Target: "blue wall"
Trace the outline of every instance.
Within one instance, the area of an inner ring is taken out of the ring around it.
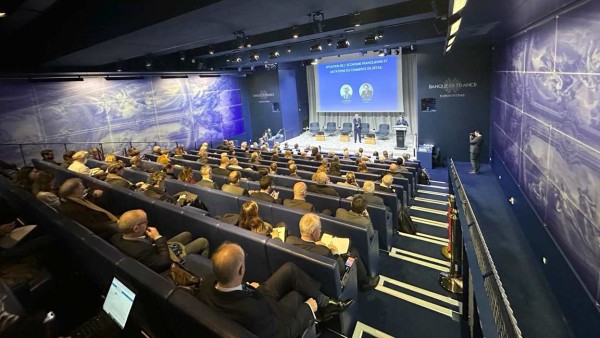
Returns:
[[[550,260],[548,264],[556,264],[553,273],[549,273],[549,282],[571,298],[562,297],[564,302],[577,303],[577,293],[570,288],[575,288],[586,296],[590,307],[600,302],[600,200],[600,31],[598,23],[600,16],[600,2],[592,1],[583,6],[555,18],[508,41],[494,51],[492,105],[492,147],[520,189],[531,204],[542,224],[522,228],[530,240],[536,254],[551,254],[552,239],[581,281],[580,285],[566,264]],[[579,285],[585,286],[587,295]],[[557,269],[564,265],[565,271]]]
[[[439,44],[431,45],[419,46],[417,55],[419,127],[418,134],[419,143],[425,143],[434,144],[440,147],[442,156],[446,158],[451,157],[458,161],[469,161],[469,133],[475,130],[480,130],[485,138],[481,156],[481,162],[488,162],[490,112],[489,112],[491,55],[490,48],[486,46],[463,47],[453,50],[450,54],[443,55],[443,45]],[[437,111],[420,112],[420,102],[422,98],[435,98],[437,103]]]
[[[196,141],[215,140],[245,135],[244,118],[248,116],[247,111],[243,109],[242,92],[238,79],[230,77],[206,78],[192,76],[186,79],[163,79],[156,77],[134,80],[108,81],[99,77],[90,77],[81,82],[30,83],[23,80],[5,80],[0,82],[0,143],[69,143],[68,149],[90,148],[82,142],[105,142],[106,152],[119,151],[126,147],[128,141],[148,143],[139,147],[146,150],[157,140],[167,147],[174,147],[176,142],[191,148]],[[19,147],[0,146],[0,157],[7,162],[22,163]],[[40,146],[25,146],[26,159],[39,158]],[[54,149],[58,156],[65,150],[61,145],[47,146]],[[109,146],[109,142],[116,142]]]

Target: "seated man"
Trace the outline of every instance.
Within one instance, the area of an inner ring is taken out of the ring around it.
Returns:
[[[286,199],[283,201],[283,205],[286,206],[304,210],[310,212],[316,212],[314,205],[310,203],[305,201],[305,199],[307,192],[307,185],[303,182],[296,182],[293,187],[294,199]]]
[[[216,281],[206,281],[202,283],[202,290],[198,298],[212,308],[221,312],[226,317],[238,323],[259,337],[287,337],[292,338],[299,337],[307,328],[311,326],[317,309],[325,319],[329,319],[333,315],[344,311],[353,304],[353,300],[339,300],[330,298],[319,292],[319,284],[292,263],[287,263],[278,269],[268,280],[261,284],[255,282],[249,284],[243,282],[245,271],[245,252],[239,245],[232,243],[225,243],[219,247],[212,257],[213,270]]]
[[[54,160],[54,154],[52,149],[45,149],[41,151],[42,161],[48,162],[54,164],[59,165],[61,164],[55,161]]]
[[[124,173],[124,165],[122,161],[118,161],[110,165],[109,165],[107,170],[108,174],[104,181],[114,186],[118,186],[132,190],[136,190],[136,186],[140,186],[143,184],[139,181],[138,184],[134,184],[128,180],[123,177]]]
[[[382,198],[374,195],[375,185],[373,181],[365,181],[363,184],[363,192],[362,197],[366,200],[368,205],[376,205],[385,206],[384,202]]]
[[[339,197],[339,195],[336,190],[331,187],[328,187],[327,184],[329,182],[329,178],[325,172],[320,172],[315,175],[315,179],[317,184],[314,184],[309,187],[308,191],[316,193],[322,194]]]
[[[360,195],[358,195],[353,198],[351,205],[351,210],[346,210],[342,208],[337,209],[335,217],[349,221],[355,223],[363,225],[366,227],[369,238],[372,238],[374,234],[373,226],[369,215],[367,211],[367,200]]]
[[[152,155],[160,156],[162,155],[161,148],[161,147],[157,145],[153,147],[152,151]]]
[[[151,174],[147,181],[148,186],[145,189],[144,194],[149,197],[153,199],[164,201],[171,203],[175,203],[175,198],[167,193],[164,188],[164,182],[166,178],[166,174],[162,171],[158,171]]]
[[[228,176],[229,175],[231,171],[228,169],[227,168],[229,164],[229,160],[227,156],[226,155],[221,157],[219,167],[214,169],[213,172],[216,175],[224,176]]]
[[[349,253],[342,253],[338,252],[336,247],[332,245],[327,245],[320,241],[321,235],[321,224],[319,216],[313,213],[307,213],[300,219],[299,226],[301,237],[289,236],[286,239],[286,243],[302,248],[308,251],[316,253],[337,260],[341,275],[345,274],[345,262],[348,256],[355,258],[355,263],[357,266],[357,277],[359,285],[362,290],[367,290],[375,288],[379,284],[380,276],[370,277],[362,260],[359,256],[355,248],[349,248]]]
[[[297,174],[297,167],[295,163],[293,163],[289,165],[289,177],[298,178],[298,179],[302,178]]]
[[[230,183],[228,184],[224,184],[221,189],[222,191],[236,195],[241,196],[248,196],[248,191],[245,189],[240,185],[241,173],[238,171],[233,171],[229,173],[228,178]]]
[[[389,167],[389,172],[392,176],[401,178],[403,177],[402,172],[403,172],[407,173],[408,171],[404,166],[396,164],[397,163],[391,163]]]
[[[212,170],[210,166],[208,165],[203,165],[201,169],[201,174],[202,178],[203,179],[196,183],[196,184],[210,188],[215,189],[220,189],[216,183],[212,180]]]
[[[138,209],[125,212],[118,220],[118,227],[120,232],[111,237],[111,241],[114,246],[129,256],[137,260],[152,270],[160,273],[168,269],[172,262],[171,255],[168,244],[176,242],[184,245],[186,255],[197,253],[208,257],[208,249],[209,245],[207,240],[203,238],[198,238],[192,241],[192,235],[188,232],[183,232],[168,240],[161,236],[155,227],[148,227],[148,221],[146,213],[142,210]]]
[[[71,218],[87,228],[94,233],[105,239],[109,238],[118,231],[116,224],[117,218],[113,214],[97,205],[85,199],[88,193],[81,179],[77,178],[72,178],[64,181],[59,190],[59,195],[61,202],[58,208],[61,213]],[[94,191],[94,196],[101,196],[101,190]]]
[[[278,200],[279,192],[272,189],[272,178],[269,176],[264,176],[260,178],[260,191],[249,194],[252,198],[269,202],[274,203],[281,204],[281,200],[279,198]]]
[[[378,191],[380,191],[390,193],[395,193],[395,191],[392,187],[393,180],[393,176],[391,174],[387,174],[382,177],[380,185],[378,185],[374,188]]]

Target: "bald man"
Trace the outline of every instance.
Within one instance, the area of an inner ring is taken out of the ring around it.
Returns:
[[[192,241],[192,235],[188,232],[183,232],[176,236],[168,240],[161,236],[156,228],[148,226],[148,221],[146,213],[142,210],[138,209],[125,212],[118,220],[118,225],[120,233],[114,235],[111,239],[112,244],[121,251],[153,270],[160,273],[168,269],[172,262],[168,244],[177,242],[183,244],[185,248],[184,252],[188,255],[193,253],[197,253],[208,257],[208,241],[203,238],[199,238]]]
[[[286,199],[283,201],[283,205],[286,206],[304,210],[310,212],[316,212],[314,205],[310,203],[305,201],[305,199],[307,192],[307,185],[303,182],[298,182],[294,184],[293,190],[294,194],[294,199]]]
[[[353,300],[338,300],[327,297],[319,291],[319,283],[314,280],[292,263],[287,263],[282,266],[264,283],[243,283],[246,266],[244,250],[238,245],[233,243],[226,243],[221,245],[213,255],[212,259],[215,281],[206,281],[201,284],[203,289],[198,298],[209,306],[221,312],[228,318],[240,324],[259,337],[298,337],[312,324],[317,311],[326,319],[330,319],[332,315],[345,311],[349,306],[353,304]]]

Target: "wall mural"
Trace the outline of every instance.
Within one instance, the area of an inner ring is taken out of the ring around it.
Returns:
[[[105,152],[119,151],[128,146],[128,141],[148,143],[135,145],[147,151],[154,142],[159,141],[163,147],[174,147],[176,142],[190,148],[196,141],[221,140],[244,132],[242,103],[240,85],[235,77],[204,78],[192,76],[185,79],[163,79],[156,77],[134,80],[107,81],[103,78],[87,78],[82,82],[29,83],[25,81],[0,81],[0,143],[69,143],[68,149],[89,148],[93,146],[77,142],[104,142]],[[0,146],[0,156],[4,161],[22,164],[19,146]],[[41,146],[23,146],[27,160],[40,157]],[[59,156],[64,153],[64,145],[47,145]]]
[[[600,24],[597,19],[600,15],[600,2],[591,2],[508,41],[506,45],[496,49],[492,112],[493,148],[497,151],[579,276],[592,297],[600,302],[600,211],[600,123]]]

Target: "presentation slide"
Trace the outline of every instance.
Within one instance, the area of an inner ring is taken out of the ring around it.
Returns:
[[[403,112],[402,88],[401,83],[401,56],[387,56],[385,57],[365,58],[335,62],[322,63],[316,66],[315,79],[317,110],[321,112]]]

